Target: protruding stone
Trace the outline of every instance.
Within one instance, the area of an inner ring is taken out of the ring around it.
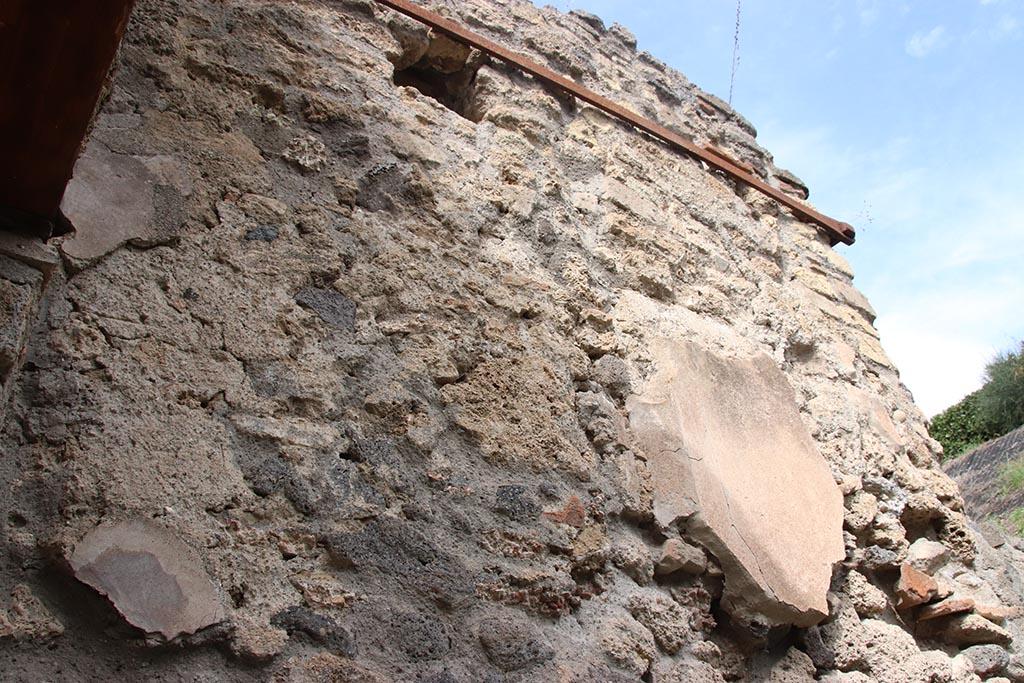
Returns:
[[[654,485],[654,511],[659,523],[667,526],[696,507],[698,512],[688,521],[688,532],[719,559],[726,574],[724,605],[734,613],[757,615],[758,619],[809,627],[827,616],[826,596],[834,564],[845,556],[842,533],[843,510],[841,493],[800,417],[791,388],[774,362],[764,355],[748,360],[724,359],[691,343],[657,340],[651,353],[655,371],[642,391],[627,400],[631,425],[645,452]]]
[[[938,585],[935,579],[907,564],[902,564],[901,569],[901,575],[894,588],[897,597],[896,608],[901,611],[926,603],[934,598],[938,589]]]
[[[43,273],[45,279],[48,281],[53,271],[60,263],[60,258],[55,248],[37,239],[22,236],[8,232],[0,232],[0,255],[6,256],[29,266]]]
[[[783,657],[771,667],[765,680],[769,683],[813,683],[815,679],[816,667],[809,656],[792,646]]]
[[[661,555],[655,567],[655,574],[660,575],[666,575],[681,571],[688,574],[699,575],[707,568],[707,558],[701,549],[679,539],[668,539],[661,548]]]
[[[444,74],[452,74],[464,68],[471,53],[471,49],[468,45],[454,40],[443,34],[434,32],[430,36],[430,42],[425,55],[425,61],[431,67]]]
[[[160,187],[180,193],[163,173],[153,171],[139,158],[113,152],[97,140],[92,140],[75,166],[75,174],[64,195],[61,209],[76,227],[75,235],[63,243],[61,248],[65,255],[80,265],[86,265],[111,252],[127,242],[134,241],[151,244],[167,239],[181,227],[170,210],[157,211],[157,191]]]
[[[864,668],[867,653],[868,637],[856,612],[852,606],[846,605],[839,608],[838,612],[832,620],[819,627],[819,632],[823,645],[831,655],[835,668],[845,670]]]
[[[649,550],[645,544],[628,537],[614,544],[611,550],[610,557],[613,564],[624,572],[640,585],[647,585],[653,578],[655,571],[655,567]],[[580,536],[584,535],[587,529]],[[598,527],[589,527],[593,529]]]
[[[161,634],[168,640],[182,634],[190,634],[221,621],[225,617],[219,595],[197,557],[175,534],[161,526],[144,519],[96,527],[80,541],[69,561],[77,579],[107,596],[126,620],[143,631]]]
[[[948,644],[960,646],[960,647],[979,644],[987,644],[1008,645],[1012,640],[1012,636],[1009,632],[981,616],[976,614],[967,614],[953,617],[943,632],[943,638]]]
[[[858,551],[859,558],[861,567],[867,571],[875,571],[891,569],[895,569],[900,563],[900,556],[895,552],[876,545],[873,545]]]
[[[1024,615],[1024,611],[1019,607],[1009,607],[994,605],[987,605],[979,604],[974,607],[976,613],[985,618],[995,622],[1002,622],[1012,618],[1017,618]]]
[[[627,616],[621,616],[608,621],[602,629],[601,645],[604,652],[617,666],[639,677],[646,673],[657,656],[657,649],[654,637],[647,629],[635,620]]]
[[[857,571],[850,571],[839,586],[839,590],[846,596],[855,609],[858,615],[862,618],[876,616],[885,610],[889,603],[887,596],[867,579],[864,575]]]
[[[868,529],[878,513],[878,501],[874,495],[862,490],[854,493],[846,503],[847,511],[845,515],[844,524],[846,528],[855,533],[862,533]]]
[[[912,543],[907,554],[906,562],[919,571],[932,574],[945,564],[948,558],[949,551],[943,544],[923,538]]]
[[[922,607],[916,616],[918,621],[927,621],[950,615],[968,612],[974,608],[974,601],[969,598],[957,598],[953,597]]]
[[[946,508],[936,495],[930,492],[917,492],[908,496],[901,517],[902,523],[908,527],[918,527],[926,525],[937,519],[942,519]]]
[[[963,650],[961,654],[969,659],[973,667],[974,673],[984,677],[988,677],[1003,672],[1008,666],[1010,662],[1009,653],[1003,648],[997,645],[976,645]]]
[[[645,592],[631,596],[628,607],[633,617],[651,631],[659,647],[669,655],[673,655],[679,651],[694,634],[690,626],[690,614],[678,603],[663,594],[656,592]]]
[[[836,482],[843,496],[848,496],[857,492],[862,488],[862,481],[861,477],[853,475],[843,475],[838,477]]]

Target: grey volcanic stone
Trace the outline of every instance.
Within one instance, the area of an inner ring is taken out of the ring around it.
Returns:
[[[495,496],[494,510],[514,520],[527,521],[536,518],[541,512],[541,507],[535,495],[524,485],[506,485],[498,487]]]
[[[452,634],[449,628],[441,621],[427,614],[412,612],[401,612],[394,615],[391,621],[391,631],[393,639],[413,661],[435,660],[444,658],[452,648]]]
[[[1010,665],[1010,655],[1004,648],[997,645],[976,645],[961,651],[973,664],[975,673],[981,676],[991,676],[1003,672]]]
[[[313,288],[305,288],[296,294],[295,299],[298,304],[315,312],[329,325],[336,328],[350,331],[354,329],[356,309],[355,303],[339,292],[331,289]]]
[[[524,619],[512,617],[513,618],[488,618],[479,625],[479,638],[488,659],[493,665],[505,671],[517,671],[551,660],[556,654],[537,628]]]
[[[291,635],[296,634],[303,634],[319,645],[336,654],[348,657],[355,657],[357,653],[356,644],[353,636],[347,629],[340,625],[332,618],[318,613],[308,608],[296,606],[291,607],[276,614],[271,620],[271,624],[286,631]]]
[[[594,363],[593,374],[593,379],[607,388],[609,393],[616,398],[624,399],[632,392],[632,384],[628,366],[622,359],[612,355],[604,355]]]
[[[245,240],[254,241],[272,242],[279,237],[279,231],[275,226],[265,225],[257,228],[246,233]]]

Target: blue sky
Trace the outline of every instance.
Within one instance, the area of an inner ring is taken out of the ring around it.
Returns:
[[[876,307],[881,340],[922,408],[930,417],[981,385],[984,364],[998,351],[1012,348],[1024,335],[1024,0],[745,0],[741,13],[740,54],[732,105],[758,128],[760,143],[773,153],[777,164],[798,174],[811,188],[811,200],[821,211],[857,227],[858,243],[838,249],[853,263],[857,285]],[[728,99],[736,9],[736,0],[563,0],[544,2],[562,10],[583,9],[628,27],[638,37],[639,46],[687,75],[698,87]]]

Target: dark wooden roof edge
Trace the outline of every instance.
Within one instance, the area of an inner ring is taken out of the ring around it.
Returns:
[[[93,0],[86,2],[67,0],[4,0],[0,5],[0,160],[0,229],[13,230],[45,238],[70,229],[59,207],[128,23],[134,0]]]

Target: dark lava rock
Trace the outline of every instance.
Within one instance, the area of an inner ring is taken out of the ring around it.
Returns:
[[[894,569],[899,565],[899,557],[895,552],[880,547],[876,545],[864,548],[861,563],[861,567],[866,570],[871,571]]]
[[[625,399],[632,391],[632,383],[628,366],[622,359],[612,355],[606,355],[595,361],[593,369],[593,379],[606,388],[611,396],[620,399]]]
[[[323,646],[336,654],[351,658],[356,657],[357,651],[354,637],[348,630],[330,618],[303,607],[296,606],[285,609],[272,617],[271,624],[288,632],[289,636],[300,634],[304,635],[316,643]]]
[[[245,235],[245,239],[249,241],[255,241],[272,242],[279,237],[279,232],[277,228],[269,225],[265,225],[250,231]]]
[[[411,660],[435,660],[443,657],[451,650],[452,644],[450,629],[442,622],[423,613],[406,612],[395,615],[390,622],[393,639]]]
[[[370,522],[358,532],[337,532],[324,535],[321,540],[333,562],[341,568],[379,574],[382,580],[394,584],[396,589],[411,587],[443,609],[449,609],[474,595],[476,589],[473,577],[459,561],[442,551],[429,539],[410,523],[388,517],[381,517]]]
[[[554,651],[537,628],[521,618],[495,618],[485,619],[479,626],[479,638],[488,659],[494,666],[505,671],[514,671],[527,668],[551,660],[555,655]]]
[[[541,506],[534,495],[525,485],[507,485],[498,487],[495,497],[494,510],[512,519],[519,521],[529,521],[538,517],[542,510]]]
[[[311,287],[300,290],[295,297],[295,301],[300,305],[313,311],[330,326],[340,329],[351,331],[355,330],[355,322],[356,306],[354,302],[339,292],[329,289]]]
[[[1006,670],[1010,663],[1009,653],[1002,647],[997,645],[977,645],[965,649],[960,653],[967,657],[972,663],[975,673],[983,677],[993,676]]]

